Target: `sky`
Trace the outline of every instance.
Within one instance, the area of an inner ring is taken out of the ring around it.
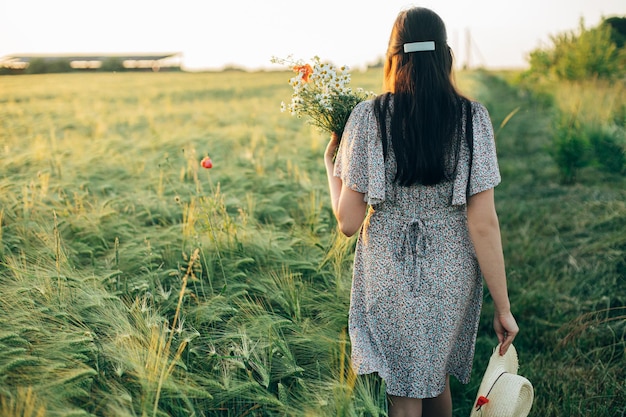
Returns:
[[[427,7],[439,14],[446,23],[449,41],[459,65],[480,66],[491,68],[519,68],[527,66],[527,56],[532,50],[550,45],[550,36],[577,29],[582,18],[587,28],[596,26],[603,17],[618,16],[626,17],[626,0],[427,0],[416,2],[401,0],[320,0],[314,1],[274,0],[0,0],[0,57],[13,54],[181,52],[183,68],[190,70],[217,69],[229,66],[251,69],[279,69],[269,62],[272,56],[285,57],[291,54],[296,58],[308,60],[315,55],[343,66],[361,67],[377,61],[384,55],[392,25],[399,11],[410,6]]]

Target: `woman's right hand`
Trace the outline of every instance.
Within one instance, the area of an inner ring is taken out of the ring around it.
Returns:
[[[494,321],[493,323],[496,334],[500,343],[500,349],[499,353],[501,356],[505,354],[519,331],[518,326],[514,317],[510,311],[503,313],[496,312],[494,316]]]
[[[334,163],[334,158],[336,154],[339,143],[340,138],[338,134],[332,131],[330,140],[328,144],[327,145],[324,156],[325,157],[325,161],[329,162]]]

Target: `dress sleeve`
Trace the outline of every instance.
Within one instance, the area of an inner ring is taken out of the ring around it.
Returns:
[[[370,100],[358,104],[353,110],[347,122],[340,144],[334,168],[334,175],[341,178],[344,184],[353,190],[364,194],[364,201],[371,205],[379,204],[385,200],[385,171],[383,154],[378,125],[374,112],[374,102]]]
[[[467,197],[495,187],[501,180],[498,163],[492,123],[487,109],[480,103],[472,102],[473,153],[471,161],[467,141],[463,139],[461,145],[453,193],[452,205],[464,205],[467,201]],[[469,188],[467,185],[469,180]]]

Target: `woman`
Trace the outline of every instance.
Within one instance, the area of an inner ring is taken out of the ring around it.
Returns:
[[[352,112],[339,146],[338,135],[333,135],[324,154],[333,209],[340,229],[348,237],[360,230],[356,249],[349,320],[353,365],[358,374],[378,373],[386,382],[390,416],[452,416],[452,406],[449,381],[450,373],[465,384],[469,381],[482,299],[482,274],[495,304],[494,328],[504,355],[519,330],[510,309],[497,215],[495,211],[493,189],[500,181],[491,123],[487,111],[481,104],[467,100],[456,91],[452,81],[452,55],[447,43],[445,25],[437,14],[425,8],[412,8],[399,14],[392,30],[384,70],[384,94],[359,104]]]

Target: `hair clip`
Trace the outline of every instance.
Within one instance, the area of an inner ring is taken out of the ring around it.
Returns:
[[[419,41],[421,42],[405,43],[404,46],[404,53],[416,52],[427,51],[431,51],[435,50],[435,41]]]

